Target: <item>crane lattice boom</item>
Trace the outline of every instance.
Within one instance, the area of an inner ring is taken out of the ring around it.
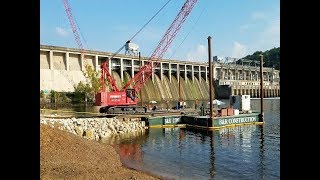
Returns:
[[[81,52],[83,52],[83,47],[80,37],[78,33],[77,27],[74,20],[68,0],[63,0],[64,5],[65,9],[66,12],[69,20],[69,22],[71,26],[75,39],[79,49],[80,49]]]
[[[137,93],[141,90],[142,87],[149,78],[151,77],[153,69],[158,66],[159,62],[159,61],[163,56],[171,44],[176,35],[181,28],[186,19],[197,1],[198,0],[187,0],[181,9],[179,13],[173,22],[164,35],[157,47],[152,54],[149,60],[148,61],[140,70],[121,90],[121,91],[125,91],[130,85],[134,83],[133,87]]]

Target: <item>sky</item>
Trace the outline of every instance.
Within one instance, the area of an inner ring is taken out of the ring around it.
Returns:
[[[198,0],[185,22],[168,49],[161,59],[168,59],[199,62],[208,62],[208,37],[211,36],[211,54],[215,56],[240,58],[258,51],[265,51],[276,47],[280,47],[280,0]],[[73,17],[77,25],[82,44],[85,49],[115,53],[146,24],[147,24],[131,41],[139,46],[139,51],[143,57],[150,57],[163,37],[165,33],[175,19],[186,0],[72,0],[68,0]],[[40,45],[46,45],[59,46],[71,48],[80,48],[76,41],[64,7],[63,0],[40,0]],[[150,20],[167,2],[167,4],[150,22]],[[124,54],[125,50],[123,49],[119,54]]]

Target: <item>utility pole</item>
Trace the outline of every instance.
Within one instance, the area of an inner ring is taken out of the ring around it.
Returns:
[[[141,106],[143,106],[143,102],[142,93],[142,88],[140,91],[140,96]],[[140,68],[141,70],[142,64],[141,55],[139,51],[138,55],[139,55]]]
[[[181,96],[181,77],[179,72],[179,81],[178,79],[179,83],[178,82],[179,89],[179,103],[182,99]]]
[[[214,95],[213,92],[213,72],[211,49],[211,36],[209,36],[208,39],[208,52],[209,68],[209,84],[210,100],[210,113],[211,127],[215,126],[214,125],[214,121],[213,104]]]
[[[259,120],[260,122],[264,122],[264,110],[263,112],[264,106],[264,99],[263,101],[264,95],[263,83],[264,84],[263,80],[264,82],[263,77],[263,56],[261,53],[260,58],[261,56],[260,61],[260,99],[261,103],[260,112],[261,113],[260,116],[261,116]]]

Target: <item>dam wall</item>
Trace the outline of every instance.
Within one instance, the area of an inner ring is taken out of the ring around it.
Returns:
[[[209,67],[208,63],[195,62],[178,60],[161,59],[159,65],[154,70],[151,77],[141,89],[140,95],[144,101],[154,100],[158,101],[165,100],[178,100],[179,94],[183,100],[192,100],[197,99],[204,100],[209,99]],[[86,82],[83,71],[86,64],[91,65],[99,73],[101,64],[114,54],[113,53],[89,50],[84,50],[82,57],[79,49],[53,46],[40,45],[40,90],[47,92],[54,90],[60,92],[74,92],[74,86],[81,81]],[[215,98],[227,98],[231,95],[237,95],[248,94],[252,97],[259,97],[260,92],[259,71],[259,67],[249,66],[233,66],[229,64],[225,64],[214,61],[213,66],[213,73],[215,94]],[[146,57],[141,57],[141,59],[137,56],[119,54],[108,60],[108,67],[115,81],[118,88],[121,89],[127,81],[131,79],[149,59]],[[264,88],[266,97],[280,97],[280,71],[270,68],[264,68]]]

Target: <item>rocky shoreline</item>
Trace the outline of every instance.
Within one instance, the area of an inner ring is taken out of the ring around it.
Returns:
[[[104,118],[106,117],[100,118],[54,118],[40,117],[40,124],[47,124],[52,127],[57,127],[57,128],[88,139],[93,140],[99,140],[110,137],[110,136],[120,134],[139,132],[144,132],[148,128],[143,120],[142,122],[140,118],[129,118],[117,119],[116,117],[112,118]]]
[[[123,166],[115,149],[110,145],[98,142],[95,140],[102,140],[109,137],[117,135],[126,135],[132,133],[134,134],[143,132],[147,128],[139,118],[123,119],[119,120],[115,118],[48,118],[40,117],[40,179],[161,179],[160,177],[156,177],[149,174],[130,169]]]

